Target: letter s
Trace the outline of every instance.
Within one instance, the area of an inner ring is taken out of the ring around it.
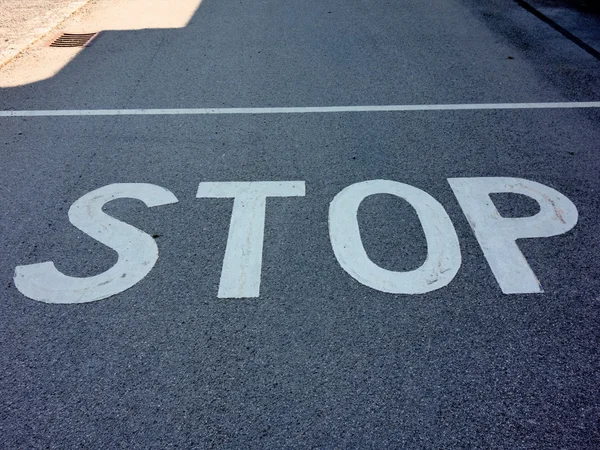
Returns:
[[[86,194],[72,204],[68,214],[70,222],[77,228],[96,240],[116,251],[118,255],[118,262],[104,273],[86,278],[70,277],[59,272],[52,261],[15,267],[14,284],[20,292],[27,297],[40,302],[66,304],[91,302],[109,297],[124,291],[142,280],[152,269],[158,258],[158,248],[152,237],[136,228],[104,213],[101,208],[108,202],[120,198],[131,198],[140,200],[150,207],[176,203],[178,199],[169,191],[156,185],[140,183],[125,183],[108,185]]]

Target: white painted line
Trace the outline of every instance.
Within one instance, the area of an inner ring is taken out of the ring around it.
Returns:
[[[600,108],[600,101],[590,102],[559,102],[537,103],[501,103],[479,104],[440,104],[418,105],[394,105],[348,106],[302,107],[270,107],[248,108],[191,108],[169,109],[99,109],[77,110],[10,110],[0,111],[0,117],[40,117],[63,116],[124,116],[147,115],[216,115],[239,114],[285,114],[318,113],[369,112],[395,112],[473,110],[500,110],[523,109],[566,109],[589,108]]]

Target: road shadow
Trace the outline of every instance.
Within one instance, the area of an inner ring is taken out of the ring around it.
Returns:
[[[507,80],[532,79],[532,69],[571,100],[594,100],[600,90],[596,61],[562,43],[559,35],[549,42],[513,21],[511,14],[488,13],[495,5],[482,6],[473,0],[464,0],[460,8],[438,1],[434,9],[414,4],[375,8],[362,2],[350,2],[339,0],[295,2],[229,2],[203,0],[185,28],[123,31],[104,30],[91,46],[83,50],[54,76],[35,83],[1,90],[0,110],[53,109],[185,108],[204,107],[307,106],[350,104],[377,104],[497,101],[545,101],[545,90],[532,80],[529,86],[515,82],[507,89]],[[498,34],[500,45],[479,43],[460,28],[464,19],[469,22],[474,34]],[[59,52],[61,48],[44,50]]]

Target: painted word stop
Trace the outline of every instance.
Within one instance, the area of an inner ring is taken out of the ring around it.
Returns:
[[[390,180],[371,180],[350,185],[337,194],[329,206],[329,232],[332,249],[341,267],[355,280],[373,289],[392,294],[421,294],[442,288],[451,282],[461,266],[460,246],[455,229],[443,206],[427,193],[413,186]],[[482,249],[486,259],[502,291],[507,294],[538,293],[543,291],[540,283],[516,244],[517,239],[555,236],[567,232],[577,224],[578,213],[574,204],[562,194],[547,186],[528,179],[498,178],[453,178],[448,181]],[[140,230],[104,213],[101,208],[108,202],[123,198],[139,199],[151,208],[179,202],[170,191],[156,185],[139,183],[110,184],[88,193],[73,203],[67,216],[75,227],[118,253],[118,261],[104,273],[84,278],[72,277],[59,272],[51,261],[15,267],[14,284],[24,296],[40,302],[69,304],[91,302],[116,295],[140,282],[150,273],[158,258],[158,248],[153,238]],[[305,181],[270,181],[266,182],[200,182],[196,198],[229,198],[234,200],[218,292],[218,298],[254,298],[260,296],[260,289],[267,199],[271,197],[304,197]],[[382,194],[393,195],[405,200],[415,209],[426,239],[428,256],[420,268],[405,272],[391,271],[377,265],[369,258],[362,243],[357,216],[359,206],[365,198]],[[532,217],[502,218],[489,196],[494,193],[509,193],[525,195],[538,203],[540,211]]]

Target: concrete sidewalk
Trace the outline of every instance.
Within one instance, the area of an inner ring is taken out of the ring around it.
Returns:
[[[0,0],[0,68],[32,44],[48,33],[63,21],[91,0],[29,0],[25,2],[18,0]]]

